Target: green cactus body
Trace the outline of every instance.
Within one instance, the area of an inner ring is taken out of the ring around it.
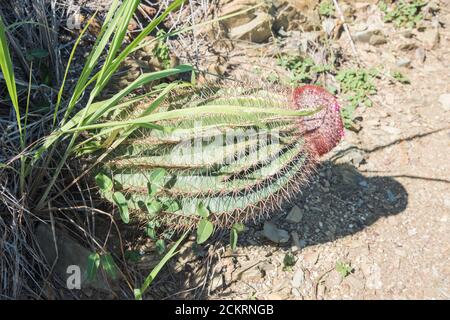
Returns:
[[[329,148],[327,137],[313,128],[306,121],[329,123],[330,112],[335,118],[336,102],[333,97],[318,87],[308,86],[311,90],[304,92],[281,90],[243,89],[210,89],[206,92],[200,90],[174,94],[160,107],[159,112],[211,106],[224,111],[231,106],[248,107],[253,113],[231,114],[218,112],[187,116],[156,122],[166,130],[143,128],[134,131],[119,147],[114,150],[102,164],[97,173],[110,177],[114,182],[114,190],[102,190],[103,197],[113,203],[112,192],[119,191],[125,196],[129,210],[137,216],[155,220],[176,230],[185,230],[194,226],[201,217],[198,213],[199,206],[205,206],[209,212],[209,220],[217,227],[231,227],[234,223],[257,219],[268,215],[299,191],[307,180],[324,148]],[[253,111],[279,109],[293,110],[324,108],[319,113],[307,117],[273,114]],[[143,106],[134,106],[124,114],[115,116],[124,119],[130,119],[140,114]],[[155,174],[160,176],[156,186],[153,178]],[[302,99],[306,99],[302,106],[297,103]],[[318,89],[321,95],[315,96]]]

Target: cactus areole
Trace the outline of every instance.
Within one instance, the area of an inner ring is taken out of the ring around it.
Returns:
[[[182,231],[193,227],[202,219],[206,218],[219,228],[229,228],[235,223],[268,217],[301,190],[311,175],[320,157],[331,150],[343,137],[343,127],[338,104],[334,96],[319,86],[307,85],[291,90],[280,88],[267,90],[251,88],[229,89],[220,88],[179,92],[169,97],[155,112],[170,112],[176,110],[189,110],[179,116],[155,122],[162,130],[143,126],[137,129],[111,152],[95,173],[103,197],[133,217],[144,218],[173,230]],[[117,120],[132,119],[145,111],[145,106],[141,104],[113,116]],[[317,110],[306,115],[293,115],[297,110]],[[228,114],[227,110],[241,110],[242,112]],[[207,110],[200,113],[195,110]]]

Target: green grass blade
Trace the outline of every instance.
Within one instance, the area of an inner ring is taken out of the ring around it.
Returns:
[[[24,138],[22,132],[21,118],[18,100],[16,84],[13,70],[13,66],[11,58],[8,47],[8,43],[6,38],[6,34],[5,32],[6,28],[0,15],[0,65],[4,80],[5,80],[8,92],[11,99],[16,116],[16,119],[20,135],[20,139],[22,144],[24,143]]]
[[[57,100],[54,113],[53,122],[53,127],[55,124],[57,115],[61,101],[64,88],[69,70],[74,57],[74,55],[79,44],[83,36],[92,22],[95,18],[95,17],[97,13],[96,11],[83,29],[82,31],[76,40],[76,41],[71,51],[65,71],[61,87],[58,93]]]
[[[146,278],[143,284],[139,290],[137,290],[140,294],[136,295],[136,299],[141,299],[143,294],[144,294],[147,289],[151,284],[165,264],[174,256],[176,255],[175,251],[188,234],[188,232],[185,232],[177,241],[160,261],[153,269],[150,273]]]

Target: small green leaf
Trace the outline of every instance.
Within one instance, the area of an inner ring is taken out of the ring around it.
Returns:
[[[94,252],[88,256],[87,271],[87,279],[88,281],[92,281],[95,277],[99,266],[100,264],[100,257],[98,253]]]
[[[213,224],[209,221],[205,219],[203,219],[198,223],[197,230],[197,244],[201,244],[208,240],[211,235],[212,235],[213,231]]]
[[[234,228],[232,228],[230,234],[230,243],[232,251],[235,251],[237,246],[238,236],[238,231]]]
[[[245,225],[242,223],[235,223],[232,228],[236,230],[238,232],[243,232],[245,229]]]
[[[102,191],[111,191],[113,188],[113,180],[103,173],[98,173],[95,177],[96,184],[97,184]]]
[[[160,240],[157,240],[155,244],[157,251],[160,255],[164,253],[166,249],[165,243],[163,239],[158,239]]]
[[[137,288],[133,290],[134,294],[135,300],[142,300],[142,294],[141,289]]]
[[[37,48],[29,50],[26,54],[26,58],[28,61],[32,61],[36,59],[42,59],[48,56],[49,54],[46,50]]]
[[[165,211],[172,212],[176,212],[180,210],[181,210],[181,206],[177,200],[168,200],[163,203],[165,210]]]
[[[209,211],[204,205],[201,201],[197,207],[197,213],[200,217],[205,218],[207,218],[209,215]]]
[[[125,223],[129,223],[129,217],[128,204],[124,196],[121,192],[114,192],[113,196],[112,197],[114,201],[118,207],[122,221]]]
[[[126,250],[125,253],[125,258],[126,260],[131,262],[134,263],[138,262],[141,258],[142,257],[138,250]]]
[[[155,196],[157,192],[159,192],[164,185],[165,176],[167,175],[167,171],[166,170],[162,168],[158,168],[158,169],[152,171],[151,175],[150,173],[149,181],[147,185],[148,189],[148,193],[150,197],[154,197]]]
[[[153,170],[149,178],[151,184],[156,186],[157,187],[161,188],[162,187],[164,183],[164,179],[167,174],[167,172],[166,170],[162,168],[158,168],[158,169]]]
[[[151,198],[146,201],[145,205],[149,214],[149,215],[154,216],[158,214],[161,210],[162,208],[162,204],[159,200],[152,198]]]
[[[103,269],[106,273],[107,275],[113,279],[116,279],[117,277],[118,268],[115,263],[110,253],[108,253],[101,256],[100,257],[100,261]]]
[[[154,240],[157,238],[156,231],[154,226],[149,224],[148,226],[147,224],[146,232],[149,237]]]

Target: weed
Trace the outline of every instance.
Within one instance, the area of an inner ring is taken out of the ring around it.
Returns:
[[[343,279],[349,275],[353,272],[353,268],[348,264],[344,262],[340,261],[339,260],[336,264],[336,271],[340,273]]]
[[[153,53],[162,64],[165,68],[169,68],[170,64],[170,49],[167,44],[166,41],[166,32],[162,29],[160,29],[157,33],[156,35],[159,40],[157,42],[153,50]]]
[[[415,27],[417,23],[421,21],[423,18],[421,11],[422,7],[426,5],[426,2],[419,0],[407,1],[401,0],[398,4],[394,5],[390,10],[385,1],[380,1],[379,6],[380,10],[385,14],[384,19],[385,22],[392,22],[398,27],[403,27],[405,26],[411,28]]]
[[[297,260],[295,256],[295,255],[290,252],[288,252],[285,256],[283,260],[283,271],[288,271],[292,270],[292,267],[296,265]]]
[[[329,0],[323,0],[325,1],[321,1],[319,5],[319,15],[326,17],[329,17],[333,15],[335,10],[333,2]]]
[[[338,72],[335,79],[340,83],[341,92],[345,94],[348,104],[341,109],[341,113],[344,121],[344,123],[347,128],[351,126],[354,112],[357,107],[361,105],[368,107],[372,107],[372,102],[369,97],[377,92],[377,90],[373,80],[376,76],[378,72],[376,70],[354,69],[345,69]]]
[[[277,60],[277,64],[283,67],[287,70],[291,72],[290,84],[295,86],[301,83],[311,83],[316,78],[318,74],[324,73],[332,70],[332,66],[328,64],[324,65],[320,64],[315,64],[312,58],[308,57],[292,56],[287,55],[283,55]]]
[[[399,71],[395,71],[391,73],[391,76],[395,79],[402,84],[409,84],[411,83],[410,80]]]

